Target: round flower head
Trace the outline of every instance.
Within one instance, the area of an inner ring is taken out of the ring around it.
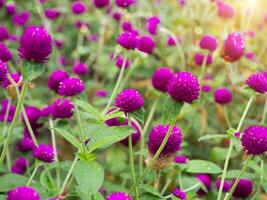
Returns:
[[[60,82],[64,80],[64,79],[69,77],[68,73],[66,71],[62,70],[54,70],[56,71],[52,72],[48,80],[48,87],[56,92],[57,92]]]
[[[11,60],[12,59],[12,55],[8,48],[7,48],[5,44],[1,43],[0,44],[0,60],[4,62],[7,62]]]
[[[245,48],[244,41],[244,40],[241,34],[237,33],[232,33],[230,34],[229,34],[224,42],[223,48],[222,51],[222,57],[226,60],[224,61],[233,62],[238,60],[243,56]]]
[[[25,30],[20,39],[20,45],[18,49],[19,56],[23,59],[29,61],[33,61],[39,63],[43,63],[47,61],[49,56],[52,51],[52,39],[49,33],[42,27],[32,26],[28,26]]]
[[[8,99],[4,99],[1,101],[1,105],[2,107],[0,111],[0,121],[4,122],[6,118],[6,114],[9,102],[9,100]],[[12,122],[14,115],[15,114],[16,106],[12,105],[10,105],[9,112],[7,118],[7,122]]]
[[[19,157],[12,166],[11,169],[12,173],[20,174],[24,174],[26,171],[28,164],[28,159],[24,157]]]
[[[74,65],[72,69],[75,74],[80,75],[87,75],[89,73],[89,69],[87,65],[84,63],[78,63]]]
[[[52,115],[53,107],[54,106],[48,105],[46,106],[43,108],[42,108],[41,112],[41,116],[44,117],[50,117],[48,116]]]
[[[41,116],[41,110],[36,107],[32,106],[27,106],[26,108],[25,106],[25,111],[29,120],[30,124],[33,125],[37,124],[37,122]],[[22,117],[23,119],[24,122],[24,117]]]
[[[154,72],[152,76],[152,84],[154,88],[162,92],[167,92],[168,90],[168,85],[169,81],[173,75],[173,71],[170,68],[166,67],[158,67]]]
[[[115,103],[116,107],[120,108],[120,109],[126,113],[131,112],[133,112],[143,107],[144,103],[144,100],[140,93],[137,90],[133,89],[125,89],[119,93],[116,98]]]
[[[217,47],[217,41],[215,37],[211,35],[204,35],[201,39],[199,45],[202,49],[205,49],[211,51],[215,51]]]
[[[209,85],[205,85],[201,86],[201,91],[205,92],[209,92],[211,90],[211,86]]]
[[[202,66],[203,63],[206,58],[206,63],[204,64],[209,65],[211,64],[213,60],[212,61],[212,56],[210,54],[206,55],[200,53],[196,53],[194,57],[195,64],[199,66]],[[204,57],[208,56],[207,57],[207,58]]]
[[[209,176],[205,174],[199,174],[197,175],[196,176],[196,177],[205,187],[209,192],[211,189],[211,181],[210,176]],[[199,194],[197,195],[205,195],[206,193],[204,190],[200,189],[199,189],[197,193]]]
[[[5,27],[0,25],[0,41],[7,40],[9,38],[9,34],[6,28]]]
[[[137,42],[137,46],[138,50],[148,54],[151,54],[153,51],[156,45],[155,42],[152,37],[148,36],[143,36],[139,38]]]
[[[119,55],[116,57],[116,65],[120,70],[122,68],[124,61],[125,58]],[[130,62],[127,58],[126,60],[125,67],[126,69],[129,68],[130,64]]]
[[[73,104],[69,99],[63,99],[65,100],[58,98],[60,99],[58,99],[53,103],[52,108],[52,114],[54,118],[70,118],[73,114],[74,105]]]
[[[134,1],[136,0],[115,0],[116,5],[119,7],[123,8],[127,8],[136,2]]]
[[[113,193],[108,196],[107,196],[105,200],[132,200],[130,196],[129,195],[122,192],[115,192]]]
[[[252,194],[253,188],[253,184],[251,180],[243,178],[241,178],[237,185],[237,186],[234,191],[233,194],[234,197],[239,198],[245,199],[246,198]],[[233,180],[232,185],[234,184],[235,180]]]
[[[7,193],[7,200],[41,200],[41,198],[35,189],[31,187],[25,186],[20,186],[18,187],[17,187]]]
[[[249,155],[250,154],[255,155],[259,155],[265,153],[267,150],[267,127],[263,126],[255,125],[247,127],[245,130],[241,140],[242,141],[242,145]]]
[[[65,79],[61,82],[60,83],[58,89],[58,94],[64,96],[74,96],[84,91],[85,90],[85,86],[82,80],[78,78],[74,77],[70,77]]]
[[[54,151],[52,145],[40,144],[36,146],[35,146],[32,152],[32,156],[35,158],[44,162],[50,163],[54,161]]]
[[[174,188],[172,191],[172,194],[176,197],[181,200],[186,200],[186,193],[178,188]]]
[[[175,163],[182,164],[187,163],[189,159],[185,156],[181,155],[183,156],[175,156],[174,161]]]
[[[168,87],[168,92],[172,98],[173,99],[177,101],[181,101],[189,103],[192,103],[193,101],[198,99],[199,95],[200,88],[199,83],[197,79],[192,73],[188,72],[179,72],[172,76],[172,77],[169,82]]]
[[[17,83],[19,83],[21,80],[21,75],[18,73],[10,73],[11,78]],[[5,89],[6,88],[11,84],[9,80],[10,79],[5,78],[2,83],[2,85]]]
[[[114,14],[112,15],[114,20],[119,21],[120,21],[120,20],[122,16],[123,15],[119,12],[114,12],[116,13],[112,13]]]
[[[126,21],[124,23],[123,21],[122,28],[124,31],[131,31],[132,29],[132,24],[130,22]]]
[[[246,81],[247,85],[253,89],[257,92],[262,93],[266,93],[267,91],[267,77],[262,73],[254,73],[256,74],[252,74]]]
[[[109,0],[93,0],[94,4],[97,8],[101,8],[105,7],[109,5]]]
[[[7,67],[5,63],[0,60],[0,84],[6,79],[7,79],[8,68]]]
[[[23,11],[23,12],[15,14],[12,18],[12,22],[17,25],[19,26],[23,26],[27,23],[31,16],[29,11]]]
[[[226,18],[233,18],[235,14],[234,11],[233,7],[232,6],[221,1],[218,1],[217,4],[218,11],[217,13],[219,17]]]
[[[34,143],[30,137],[25,137],[25,136],[19,141],[18,146],[19,150],[22,152],[26,152],[31,151],[34,147]]]
[[[221,88],[217,89],[214,93],[214,99],[216,103],[223,105],[230,103],[232,100],[232,94],[230,90],[226,88]]]
[[[41,126],[38,124],[33,124],[35,125],[31,125],[33,130],[34,135],[37,136],[39,135],[39,133],[37,129],[38,128]],[[24,127],[23,135],[26,137],[30,137],[31,139],[31,135],[27,127]]]
[[[106,97],[108,93],[106,90],[100,89],[101,90],[97,90],[95,94],[97,97]]]
[[[131,32],[125,32],[123,33],[116,39],[117,43],[121,45],[123,47],[128,50],[133,49],[135,49],[137,45],[137,39],[138,41],[137,35]]]
[[[12,2],[7,2],[6,5],[6,10],[7,14],[12,15],[16,12],[16,7],[15,2],[11,1]]]
[[[173,37],[169,36],[167,40],[167,45],[170,46],[175,46],[176,45],[176,41]]]
[[[245,57],[250,60],[254,60],[255,56],[256,55],[252,52],[247,52],[246,54],[245,52]]]
[[[153,155],[156,153],[160,146],[162,142],[170,127],[169,125],[158,125],[151,129],[149,136],[148,145],[149,152]],[[174,127],[171,131],[171,133],[166,144],[161,153],[160,156],[163,156],[173,154],[179,150],[181,149],[182,139],[182,134],[180,130],[180,129],[175,126]]]
[[[147,25],[147,30],[150,34],[155,35],[157,34],[158,25],[160,24],[160,18],[155,16],[149,18],[147,19],[147,23],[146,27]]]
[[[58,18],[61,14],[59,10],[55,8],[51,8],[49,9],[45,9],[45,14],[46,18],[51,19],[49,20],[54,20]]]
[[[228,192],[229,191],[231,187],[229,181],[225,180],[223,186],[223,190],[221,191],[225,192]],[[219,190],[221,182],[222,181],[218,179],[218,180],[215,181],[215,187],[218,191]]]
[[[84,13],[87,9],[86,4],[84,2],[80,1],[76,1],[72,3],[71,8],[73,13],[77,15]]]

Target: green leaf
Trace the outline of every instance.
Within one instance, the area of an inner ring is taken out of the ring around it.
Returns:
[[[230,170],[228,171],[227,172],[225,178],[229,179],[233,179],[237,177],[239,175],[240,171],[241,170]],[[256,174],[252,174],[252,173],[245,172],[242,177],[245,178],[251,179],[255,179],[256,178]]]
[[[23,79],[30,82],[31,81],[35,79],[44,73],[45,69],[45,65],[43,64],[26,61],[23,61],[22,64],[21,72],[22,72]]]
[[[222,169],[217,165],[211,162],[203,160],[190,160],[188,163],[188,169],[187,167],[186,172],[191,173],[200,173],[213,174],[217,174],[222,172]]]
[[[88,162],[92,161],[96,159],[96,155],[95,154],[87,153],[89,152],[84,153],[82,152],[78,152],[77,155],[79,158],[80,159],[86,162]]]
[[[158,197],[162,197],[161,193],[156,189],[150,185],[146,184],[142,184],[138,187],[141,187],[139,188],[145,191],[145,193],[153,194],[153,195]]]
[[[9,191],[14,188],[20,186],[26,185],[26,184],[28,180],[29,179],[25,177],[17,174],[9,173],[10,174],[6,174],[0,177],[0,181],[1,185],[0,188],[0,192],[5,192]]]
[[[66,131],[60,128],[55,128],[53,129],[57,132],[69,142],[78,149],[80,149],[78,150],[82,149],[82,146],[80,142],[72,135]]]
[[[96,194],[102,185],[104,180],[104,170],[101,165],[94,161],[90,162],[86,162],[81,160],[79,161],[78,161],[74,169],[73,173],[76,180],[79,186],[78,186],[80,191],[87,194]]]
[[[226,159],[227,151],[228,153],[228,148],[216,147],[215,147],[211,149],[211,160],[215,162],[225,161],[224,160]],[[230,158],[233,158],[239,155],[239,153],[235,150],[233,149],[232,153],[231,154]]]
[[[98,120],[100,119],[100,115],[98,111],[88,102],[83,100],[76,99],[75,102],[76,105],[81,108],[89,114],[89,115],[92,119],[96,119]]]
[[[145,111],[142,107],[141,109],[137,110],[132,113],[131,112],[131,116],[133,116],[137,121],[141,123],[142,126],[144,123],[144,115]]]
[[[184,102],[176,101],[172,100],[169,96],[167,96],[164,101],[162,113],[163,123],[166,124],[170,123],[171,120],[175,119],[179,115],[180,111],[184,104],[182,103]]]
[[[128,167],[127,158],[126,152],[122,149],[124,147],[118,146],[119,147],[114,146],[114,148],[112,148],[108,149],[108,150],[105,157],[106,157],[106,161],[109,171],[112,172],[113,175],[120,174]]]
[[[227,135],[219,134],[213,134],[211,135],[207,135],[201,136],[198,140],[198,141],[202,141],[214,139],[222,139],[227,138]]]
[[[139,200],[162,200],[162,198],[149,193],[145,193],[141,195],[140,196]]]

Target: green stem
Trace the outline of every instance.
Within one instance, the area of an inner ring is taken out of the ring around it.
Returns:
[[[183,186],[182,177],[182,170],[180,170],[178,176],[179,182],[179,186],[181,190],[183,190]]]
[[[157,171],[156,172],[156,177],[154,183],[154,188],[157,190],[159,190],[160,181],[160,177],[161,171],[159,170]]]
[[[201,187],[201,183],[199,182],[194,185],[184,190],[184,192],[190,192],[190,191],[195,189],[199,187],[200,185]]]
[[[208,57],[209,54],[205,55],[204,54],[204,58],[201,66],[201,72],[198,78],[201,84],[203,83],[203,81],[206,69]]]
[[[267,112],[267,95],[265,95],[266,97],[265,103],[264,110],[262,114],[261,124],[263,125],[265,123]]]
[[[228,113],[227,108],[226,106],[223,106],[224,115],[227,123],[228,128],[231,128],[232,127],[231,124]]]
[[[26,185],[27,186],[29,186],[31,183],[39,167],[39,164],[35,163],[35,167]]]
[[[86,147],[83,135],[83,130],[82,126],[81,119],[79,112],[78,107],[75,102],[75,109],[78,123],[79,127],[79,136],[82,144],[83,152],[84,153],[86,153]]]
[[[32,140],[33,140],[34,144],[34,145],[38,145],[38,143],[33,131],[33,130],[30,123],[26,112],[24,106],[22,106],[22,113],[24,121],[29,132]]]

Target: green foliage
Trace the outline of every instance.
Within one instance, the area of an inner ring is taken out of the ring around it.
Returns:
[[[173,99],[169,96],[166,96],[165,100],[164,101],[162,112],[162,119],[164,124],[166,124],[170,123],[171,120],[176,119],[179,114],[181,109],[182,109],[183,105],[184,105],[183,102],[176,101],[172,100]]]
[[[197,173],[214,174],[218,174],[222,172],[222,169],[217,165],[209,161],[201,160],[190,160],[188,163],[188,167],[186,168],[186,172],[191,173]]]
[[[22,63],[21,72],[24,80],[28,81],[28,82],[32,81],[42,75],[45,71],[45,65],[43,64],[32,62],[27,61],[23,61]]]
[[[73,135],[66,131],[60,128],[55,128],[53,129],[69,142],[78,149],[80,149],[78,150],[82,149],[82,146],[78,140],[78,139],[73,136]]]

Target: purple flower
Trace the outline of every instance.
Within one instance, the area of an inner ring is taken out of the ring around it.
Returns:
[[[65,100],[58,98],[60,99],[58,99],[53,103],[52,108],[52,114],[54,118],[70,118],[73,114],[74,105],[73,104],[69,99],[63,99]]]
[[[170,127],[169,125],[158,125],[154,127],[153,127],[150,132],[148,142],[148,146],[149,152],[153,155],[156,153],[160,146],[162,142]],[[171,131],[171,133],[166,144],[161,153],[160,156],[163,156],[173,154],[180,150],[181,149],[182,139],[182,133],[180,129],[178,127],[174,126],[174,127]]]
[[[34,147],[34,143],[30,137],[24,136],[18,143],[18,147],[21,152],[26,152],[31,151]]]
[[[182,164],[187,163],[189,159],[185,156],[183,155],[179,156],[175,156],[174,161],[176,163]]]
[[[249,155],[250,154],[255,155],[259,155],[265,153],[267,150],[267,127],[263,126],[255,125],[247,127],[245,130],[241,140],[242,141],[242,145]]]
[[[98,90],[97,90],[95,94],[97,97],[106,97],[108,93],[106,90],[100,90],[102,89]]]
[[[26,171],[28,164],[28,159],[25,157],[19,157],[12,166],[11,169],[12,173],[20,174],[24,174]]]
[[[199,66],[203,66],[202,65],[204,61],[205,58],[206,60],[206,65],[210,65],[211,64],[213,60],[211,55],[210,54],[206,55],[200,53],[196,53],[194,57],[195,64]],[[206,58],[204,57],[209,56]]]
[[[132,200],[132,199],[129,195],[122,192],[115,192],[107,196],[105,200]]]
[[[45,15],[48,19],[53,20],[57,19],[61,14],[59,10],[55,8],[47,8],[49,9],[45,9]]]
[[[253,184],[251,180],[243,178],[241,178],[237,185],[237,186],[234,191],[233,194],[234,197],[239,198],[245,199],[246,198],[252,194],[253,188]],[[235,181],[236,180],[233,180],[231,185],[233,185]]]
[[[5,119],[8,106],[9,102],[8,104],[9,100],[7,99],[3,99],[1,102],[2,107],[0,111],[0,121],[4,122]],[[9,112],[7,118],[7,122],[12,122],[13,118],[15,113],[16,107],[15,105],[10,105]]]
[[[153,51],[156,45],[155,42],[152,37],[145,35],[147,36],[143,36],[139,38],[137,42],[137,46],[138,50],[148,54],[152,54]]]
[[[5,63],[0,60],[0,84],[5,80],[7,79],[8,68]]]
[[[25,200],[23,199],[32,200],[41,200],[41,198],[35,189],[31,187],[25,186],[21,186],[17,187],[7,193],[7,200]]]
[[[35,158],[44,162],[50,163],[54,161],[54,156],[55,156],[53,147],[51,146],[53,145],[40,144],[36,146],[35,146],[32,152],[32,156]]]
[[[205,49],[211,51],[215,51],[217,47],[217,41],[215,37],[211,35],[204,35],[201,39],[199,45],[202,49]]]
[[[122,68],[123,64],[125,58],[123,56],[119,55],[116,57],[116,65],[120,70]],[[125,67],[126,69],[129,68],[130,64],[130,62],[127,58],[126,60]]]
[[[62,96],[74,96],[84,91],[85,90],[85,86],[84,82],[80,79],[75,77],[68,77],[70,78],[65,78],[64,80],[60,82],[58,89],[58,94]]]
[[[41,116],[41,110],[39,108],[32,106],[27,106],[26,108],[25,106],[25,111],[29,120],[30,124],[32,125],[36,125]],[[24,122],[24,118],[22,115],[23,120]]]
[[[17,83],[19,83],[21,80],[21,75],[18,73],[10,73],[11,78]],[[6,88],[11,84],[9,80],[6,78],[5,78],[2,83],[2,85],[5,89]]]
[[[205,187],[207,190],[208,191],[212,190],[211,189],[211,181],[210,176],[209,176],[205,174],[199,174],[195,176]],[[201,189],[199,189],[197,193],[199,195],[204,195],[207,193],[203,190]]]
[[[194,101],[198,99],[199,95],[200,88],[199,83],[197,79],[192,73],[188,72],[179,72],[172,76],[172,77],[169,82],[168,87],[168,92],[173,99],[177,101],[181,101],[186,102],[191,104]]]
[[[180,189],[179,188],[175,188],[172,190],[172,194],[176,197],[181,200],[186,200],[186,193]]]
[[[267,77],[262,73],[256,73],[249,76],[249,77],[246,81],[247,85],[257,92],[262,93],[262,94],[267,92]]]
[[[201,86],[201,91],[205,92],[209,92],[211,90],[211,86],[209,85],[205,85]]]
[[[133,89],[124,89],[124,90],[120,92],[117,96],[115,100],[115,106],[119,108],[126,113],[131,112],[133,112],[143,107],[144,103],[144,100],[140,93],[137,90]]]
[[[136,0],[115,0],[116,5],[119,7],[123,8],[127,8],[136,2],[134,1]]]
[[[80,75],[87,75],[89,73],[89,69],[87,65],[84,63],[80,63],[80,62],[76,64],[75,64],[72,69],[75,74]]]
[[[181,40],[178,36],[176,39],[170,36],[169,36],[167,40],[167,45],[170,46],[175,46],[178,41],[180,44]]]
[[[218,16],[224,18],[233,18],[235,14],[234,10],[232,6],[221,1],[218,1],[217,4],[218,11],[217,12]]]
[[[12,59],[12,55],[8,48],[7,48],[5,44],[0,42],[0,60],[4,62],[7,62],[11,60]]]
[[[11,15],[15,14],[16,10],[16,7],[15,2],[12,1],[8,1],[6,4],[6,10],[7,14]]]
[[[54,106],[48,105],[46,106],[43,108],[42,108],[41,112],[41,116],[44,117],[50,117],[48,116],[52,115],[53,107]]]
[[[87,9],[86,4],[84,2],[80,1],[76,1],[72,3],[71,8],[73,13],[77,15],[84,13]]]
[[[132,24],[130,22],[126,21],[124,23],[123,21],[122,27],[124,31],[131,31],[132,29]]]
[[[236,32],[234,33],[229,34],[224,42],[222,53],[222,57],[227,61],[230,62],[234,62],[240,59],[244,54],[245,47],[244,40],[241,34],[240,34]]]
[[[17,25],[19,26],[23,26],[27,23],[31,16],[29,11],[24,11],[22,12],[21,12],[17,14],[12,17],[12,22]]]
[[[113,15],[113,19],[117,20],[115,21],[120,21],[120,20],[122,16],[123,15],[119,12],[114,12],[116,13],[113,13],[112,17]]]
[[[0,0],[0,7],[1,9],[4,5],[4,1],[6,0]]]
[[[146,27],[147,25],[147,30],[150,34],[155,35],[157,34],[158,25],[160,24],[160,18],[156,16],[152,16],[154,17],[151,17],[147,19],[147,23]]]
[[[39,124],[35,124],[30,126],[32,126],[32,129],[35,136],[38,136],[39,134],[38,130],[36,129],[40,127],[40,125]],[[24,137],[28,137],[31,138],[31,135],[27,127],[25,127],[23,133]]]
[[[172,77],[173,76],[173,72],[170,68],[166,67],[158,67],[154,72],[152,76],[152,84],[154,88],[162,92],[167,92],[168,90],[168,85],[169,81]]]
[[[61,49],[64,45],[63,41],[58,39],[56,39],[55,38],[54,43],[58,49]]]
[[[232,100],[232,95],[231,91],[227,88],[218,88],[214,93],[214,99],[216,103],[223,105],[230,103]]]
[[[66,71],[62,70],[55,70],[54,73],[53,71],[49,77],[48,82],[48,86],[50,89],[55,91],[56,93],[58,90],[58,89],[60,82],[69,77],[68,73]]]
[[[7,40],[9,38],[9,34],[6,28],[6,27],[0,25],[0,41]]]
[[[39,63],[43,63],[47,61],[49,56],[52,51],[52,39],[49,33],[42,27],[32,26],[28,26],[24,31],[24,32],[20,39],[20,46],[18,49],[19,56],[23,59],[29,61],[33,61]]]
[[[133,49],[135,49],[137,46],[137,39],[138,41],[137,35],[132,33],[133,32],[125,32],[123,33],[116,39],[117,43],[121,45],[123,47],[128,50]]]
[[[94,3],[95,7],[100,8],[101,8],[105,7],[109,5],[109,0],[94,0]]]
[[[225,180],[223,186],[223,190],[221,191],[226,192],[228,192],[230,189],[231,188],[230,185],[229,181]],[[220,178],[219,180],[218,178],[215,182],[215,186],[217,190],[219,190],[221,182]]]
[[[255,54],[252,52],[247,52],[246,54],[245,52],[245,57],[249,59],[249,60],[253,60],[255,58]]]

